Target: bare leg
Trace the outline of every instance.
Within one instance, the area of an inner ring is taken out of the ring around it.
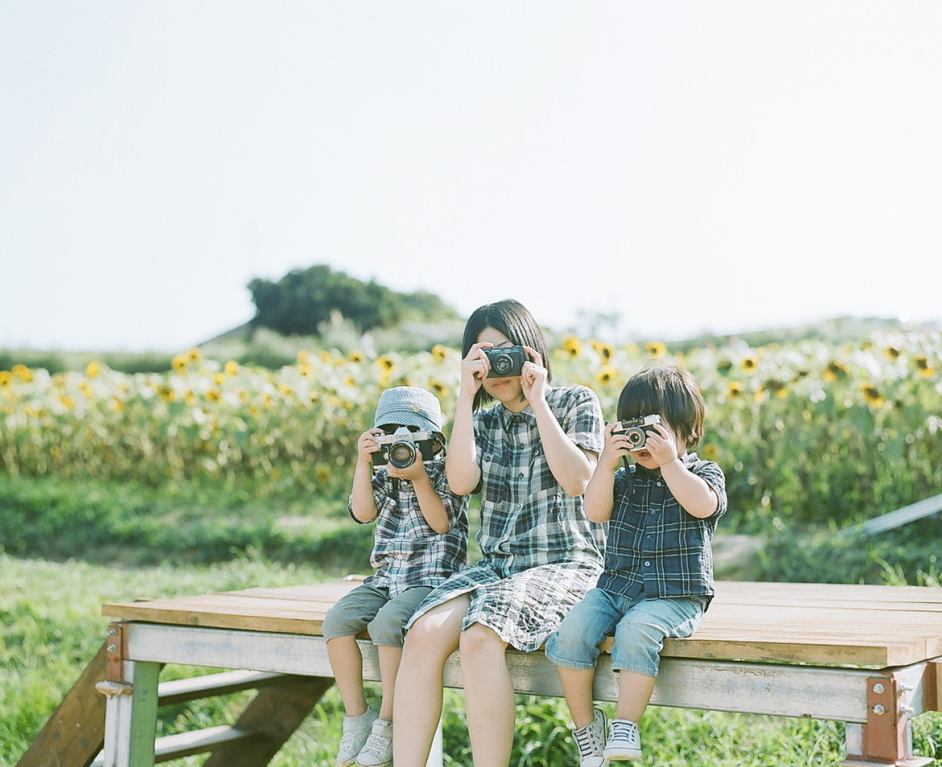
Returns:
[[[333,638],[327,642],[327,649],[330,663],[347,716],[359,716],[367,711],[367,705],[363,687],[362,672],[362,656],[354,636],[343,636]]]
[[[475,767],[508,767],[512,750],[515,720],[515,697],[505,655],[506,643],[491,629],[477,623],[462,633],[460,642],[463,679],[466,703],[466,713],[474,763]]]
[[[402,648],[386,645],[377,645],[377,649],[382,687],[382,700],[378,718],[389,721],[393,721],[393,703],[397,674],[402,654]]]
[[[621,670],[619,674],[619,697],[615,717],[619,719],[625,719],[636,723],[640,722],[654,689],[656,677],[631,671]]]
[[[394,697],[394,764],[398,767],[425,767],[442,710],[443,684],[443,670],[446,660],[458,647],[462,621],[470,603],[469,597],[462,595],[432,609],[420,617],[408,631],[396,680],[396,693]]]
[[[574,728],[578,729],[592,722],[594,718],[593,686],[595,669],[574,669],[557,666],[558,673],[568,707],[571,715]]]

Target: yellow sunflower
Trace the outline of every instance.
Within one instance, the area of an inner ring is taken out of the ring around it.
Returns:
[[[568,354],[572,358],[580,357],[581,351],[581,342],[576,338],[571,336],[563,340],[561,346],[562,350]]]
[[[875,384],[865,384],[861,386],[861,391],[866,402],[873,407],[878,408],[883,406],[885,402],[884,398]]]
[[[927,357],[923,355],[920,355],[914,358],[914,362],[918,373],[924,377],[931,377],[936,371],[929,361]]]
[[[828,364],[824,372],[824,376],[825,380],[832,382],[843,379],[848,375],[849,369],[847,365],[837,360],[831,360]]]
[[[750,374],[755,372],[758,367],[758,358],[751,355],[747,355],[741,360],[740,365],[743,371]]]
[[[653,341],[645,344],[644,348],[647,354],[653,357],[658,358],[666,355],[667,351],[666,345],[660,342]]]
[[[596,374],[596,379],[600,385],[607,385],[613,382],[617,372],[610,366],[606,365]]]

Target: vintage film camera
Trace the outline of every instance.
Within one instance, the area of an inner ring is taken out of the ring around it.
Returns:
[[[651,426],[662,423],[659,415],[653,414],[651,415],[645,415],[617,422],[616,426],[612,429],[613,434],[624,433],[628,439],[631,450],[640,450],[645,446],[647,439],[648,433],[654,431]]]
[[[380,449],[372,454],[372,463],[374,468],[389,464],[397,468],[405,468],[412,465],[418,457],[423,462],[432,460],[434,453],[434,446],[438,441],[433,433],[425,430],[411,431],[406,427],[400,427],[392,434],[385,434],[378,437]]]
[[[507,347],[499,347],[483,348],[484,353],[488,357],[491,368],[487,377],[496,378],[512,377],[521,375],[523,363],[527,361],[527,354],[522,346],[511,346]]]

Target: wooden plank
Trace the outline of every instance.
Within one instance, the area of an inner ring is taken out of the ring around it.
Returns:
[[[897,603],[898,602],[925,602],[939,604],[942,600],[942,588],[919,586],[897,586],[854,584],[836,584],[801,582],[720,581],[716,581],[716,600],[731,601],[744,598],[749,599],[776,600],[782,597],[791,597],[809,600],[832,599],[856,601]]]
[[[170,735],[156,739],[154,746],[154,763],[161,763],[212,751],[225,745],[244,747],[248,744],[258,740],[259,734],[239,730],[226,724],[198,730]],[[104,756],[100,754],[90,767],[104,767]]]
[[[833,663],[858,662],[873,665],[906,663],[942,655],[942,621],[928,622],[915,615],[883,617],[872,611],[836,611],[804,608],[777,611],[762,607],[746,611],[710,610],[696,634],[689,639],[673,640],[669,651],[677,656],[700,657],[707,651],[711,657],[742,658],[743,643],[751,642],[758,645],[745,656],[754,659]],[[280,600],[270,606],[235,597],[230,603],[200,604],[197,599],[181,604],[178,599],[167,609],[153,603],[133,614],[122,611],[122,616],[152,622],[218,628],[319,635],[322,619],[316,611],[287,609]],[[834,649],[842,646],[854,651],[835,654]],[[709,650],[704,650],[703,641],[709,641]]]
[[[85,668],[76,682],[17,763],[17,767],[45,767],[49,765],[68,764],[84,767],[91,764],[102,747],[104,739],[106,699],[94,686],[105,677],[107,651],[105,643]]]
[[[670,641],[664,652],[675,657],[703,657],[821,663],[856,663],[873,666],[905,664],[942,655],[942,589],[912,587],[723,582],[698,631],[688,639]],[[107,604],[101,609],[105,615],[149,622],[319,636],[324,615],[339,595],[356,586],[356,582],[342,581],[324,584],[304,584],[283,588],[265,588],[123,604]]]
[[[231,671],[162,682],[158,685],[158,698],[160,706],[177,704],[207,697],[226,695],[246,690],[281,684],[289,679],[281,674],[239,670]]]

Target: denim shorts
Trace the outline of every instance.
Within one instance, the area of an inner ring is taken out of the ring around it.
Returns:
[[[642,595],[632,599],[594,588],[567,615],[557,631],[548,638],[545,649],[546,657],[556,665],[574,669],[593,669],[600,653],[598,645],[606,638],[614,635],[612,654],[612,669],[632,671],[650,676],[657,676],[663,639],[689,636],[697,629],[704,611],[706,599],[702,597],[684,597],[647,599]]]
[[[404,640],[404,627],[418,606],[430,591],[431,587],[416,587],[408,589],[390,600],[388,590],[363,584],[344,595],[328,610],[322,625],[322,635],[328,640],[343,636],[354,636],[367,629],[374,644],[402,648]]]

